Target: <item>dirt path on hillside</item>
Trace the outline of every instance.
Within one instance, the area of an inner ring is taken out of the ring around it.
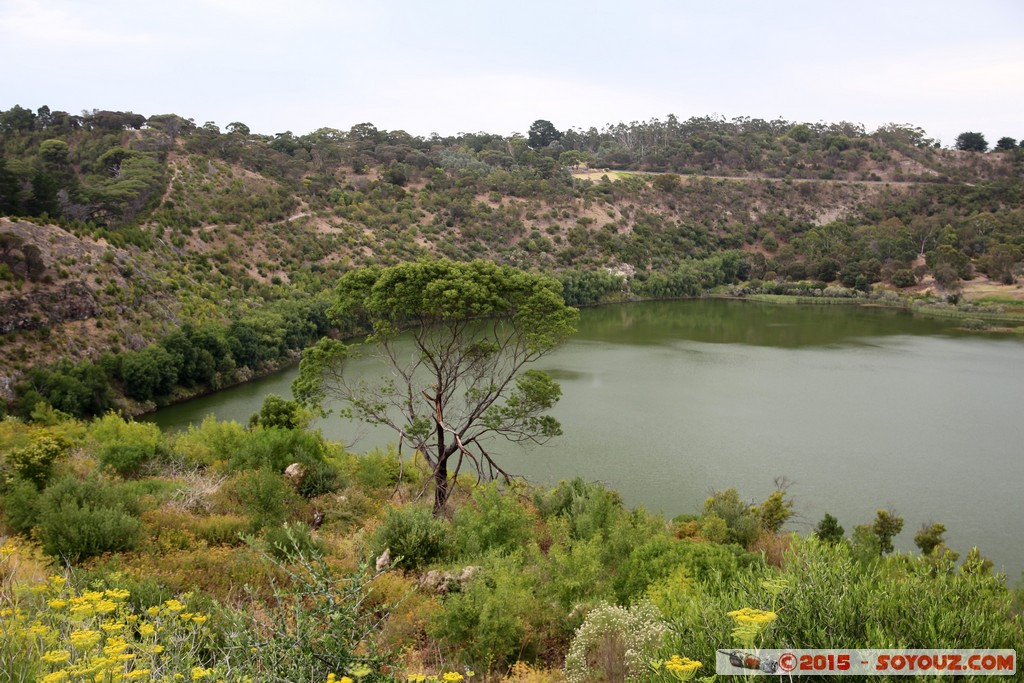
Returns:
[[[870,187],[874,187],[890,185],[903,186],[931,185],[936,183],[921,181],[863,180],[797,178],[784,178],[765,176],[733,176],[698,174],[678,174],[684,184],[688,181],[701,179],[733,181],[740,182],[766,181],[802,183],[817,183],[855,185]],[[604,176],[608,176],[611,181],[627,175],[646,176],[664,175],[671,172],[631,171],[621,171],[606,169],[585,169],[571,172],[575,179],[598,181]]]

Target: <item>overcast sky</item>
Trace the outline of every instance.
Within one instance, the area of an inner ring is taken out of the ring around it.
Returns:
[[[144,115],[173,112],[201,123],[243,121],[255,132],[304,134],[321,127],[344,129],[361,122],[421,135],[484,131],[496,133],[526,132],[531,122],[542,117],[561,129],[656,118],[712,115],[864,124],[869,131],[889,122],[914,124],[949,146],[962,131],[983,132],[991,145],[1001,136],[1024,137],[1024,2],[1020,0],[701,0],[517,0],[513,1],[407,0],[0,0],[0,38],[4,65],[0,72],[0,108],[42,106],[77,113],[87,109],[129,110]]]

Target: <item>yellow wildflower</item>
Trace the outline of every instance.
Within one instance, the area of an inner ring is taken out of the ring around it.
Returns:
[[[180,612],[185,609],[185,605],[179,601],[175,599],[171,599],[164,602],[165,607],[166,606],[168,610],[175,613]]]
[[[48,635],[50,632],[50,628],[46,626],[39,624],[35,624],[29,628],[29,634],[42,637]]]
[[[55,588],[60,588],[64,586],[67,582],[67,578],[59,575],[53,575],[48,578],[49,584]]]
[[[196,681],[209,676],[213,672],[209,669],[207,669],[200,667],[193,667],[191,670],[191,680]]]
[[[16,546],[10,543],[0,546],[0,555],[6,556],[12,554],[18,550]]]
[[[70,634],[70,639],[72,644],[76,649],[83,650],[88,650],[98,644],[101,638],[101,634],[97,631],[88,629],[75,631]]]
[[[41,658],[42,661],[49,663],[62,663],[70,660],[71,654],[66,650],[52,650],[46,652]]]
[[[686,681],[693,677],[696,671],[702,666],[701,662],[687,658],[675,655],[664,663],[665,669],[673,675],[678,681]]]
[[[158,617],[160,609],[158,606],[154,606],[147,609],[147,614],[151,617]]]
[[[100,626],[106,633],[111,634],[120,632],[124,628],[124,624],[116,621],[107,620]]]
[[[746,608],[729,612],[727,615],[731,617],[740,625],[752,624],[761,627],[765,626],[775,620],[778,616],[775,612]]]
[[[73,616],[80,617],[85,617],[92,616],[95,610],[93,604],[78,602],[71,607],[71,612]]]
[[[327,678],[326,683],[336,683],[337,679],[336,674],[332,673],[329,673]]]
[[[208,620],[208,616],[203,614],[197,613],[192,617],[192,621],[197,624],[203,624]]]
[[[125,675],[125,680],[138,680],[147,679],[151,673],[151,669],[136,669]]]
[[[145,650],[147,653],[156,655],[161,653],[164,651],[164,647],[161,645],[152,645],[145,648]]]
[[[67,601],[63,599],[55,599],[48,601],[47,605],[53,609],[58,610],[63,609],[67,605]]]
[[[408,683],[422,683],[426,681],[426,677],[422,674],[413,674],[408,677]]]
[[[446,683],[457,683],[464,680],[464,676],[460,673],[456,672],[447,672],[442,675],[442,680]]]
[[[139,626],[139,634],[144,637],[149,637],[154,635],[156,631],[155,627],[149,623],[145,623]]]
[[[110,639],[103,649],[103,652],[107,655],[112,656],[122,654],[128,647],[128,645],[123,638],[114,637]]]
[[[84,591],[81,596],[84,600],[91,602],[96,602],[100,601],[103,597],[103,593],[99,591]]]
[[[97,614],[108,614],[116,609],[117,606],[115,602],[111,600],[101,600],[96,603],[95,607]]]
[[[48,674],[41,679],[40,680],[41,683],[62,683],[68,680],[68,672],[65,670],[59,670]]]
[[[104,595],[108,598],[113,600],[120,601],[126,600],[130,596],[130,592],[125,589],[109,589],[104,591]]]
[[[339,683],[354,683],[353,679],[347,676],[343,676],[338,682]]]

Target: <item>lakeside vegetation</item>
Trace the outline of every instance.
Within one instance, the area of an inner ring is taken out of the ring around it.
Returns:
[[[777,615],[755,638],[760,647],[1019,647],[1024,640],[1021,600],[975,549],[959,555],[943,544],[941,523],[916,533],[921,554],[893,553],[891,543],[903,521],[883,510],[848,534],[828,515],[814,534],[800,538],[784,530],[793,509],[783,489],[753,506],[733,490],[717,492],[701,509],[671,520],[623,505],[613,490],[580,479],[547,487],[480,485],[464,474],[452,490],[449,514],[437,518],[429,511],[431,470],[421,458],[401,463],[394,452],[352,453],[298,426],[303,414],[293,403],[269,400],[249,427],[212,420],[176,435],[111,414],[87,423],[42,408],[29,423],[10,418],[0,423],[5,538],[0,553],[1,667],[17,680],[79,680],[86,671],[113,680],[194,678],[198,680],[327,680],[329,673],[369,681],[404,681],[455,672],[474,680],[531,682],[571,680],[673,680],[671,670],[651,670],[650,663],[683,656],[703,663],[699,676],[712,674],[715,648],[740,647],[729,612],[749,607]]]
[[[310,416],[292,402],[271,396],[247,426],[213,420],[175,435],[121,416],[243,381],[289,361],[320,338],[368,329],[385,336],[423,316],[425,287],[370,293],[379,279],[423,269],[477,270],[487,282],[533,283],[550,311],[617,301],[723,295],[783,303],[867,303],[956,318],[964,329],[1024,328],[1024,307],[1016,288],[1024,266],[1024,150],[1005,139],[989,154],[973,134],[946,151],[913,126],[885,126],[871,133],[856,125],[676,117],[582,131],[535,120],[527,135],[466,134],[424,138],[362,124],[341,130],[255,135],[241,122],[199,125],[180,116],[94,111],[79,115],[15,107],[0,116],[0,289],[0,390],[13,416],[0,420],[0,669],[13,680],[444,681],[670,681],[711,675],[716,647],[1023,647],[1022,599],[976,550],[946,548],[940,522],[917,531],[918,554],[892,552],[903,520],[886,509],[846,533],[829,514],[806,538],[784,530],[794,508],[782,488],[756,504],[731,489],[715,493],[701,509],[671,520],[624,506],[614,490],[578,478],[547,489],[508,479],[502,485],[438,467],[454,455],[438,387],[432,444],[430,415],[396,427],[422,450],[409,461],[390,451],[355,454],[305,428]],[[536,438],[556,436],[558,424],[539,414],[558,399],[557,385],[533,374],[513,402],[471,414],[491,430],[508,422]],[[455,321],[504,314],[506,307],[474,300],[450,316]],[[462,349],[477,375],[493,348],[471,343]],[[547,338],[527,344],[551,349],[573,326],[565,316]],[[367,297],[339,306],[336,283]],[[1002,288],[972,298],[972,279]]]

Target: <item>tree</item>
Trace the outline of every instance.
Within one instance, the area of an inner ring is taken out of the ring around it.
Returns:
[[[894,549],[892,539],[899,534],[903,527],[904,522],[903,518],[897,515],[892,510],[877,510],[876,517],[871,527],[872,532],[878,537],[880,549],[882,554],[891,553]]]
[[[499,436],[516,443],[543,443],[562,432],[558,421],[545,413],[559,400],[561,389],[546,373],[524,367],[554,350],[574,331],[579,312],[565,304],[557,280],[479,260],[467,263],[427,260],[385,268],[371,267],[348,273],[339,280],[331,316],[354,332],[356,326],[373,330],[369,340],[392,372],[378,384],[352,382],[345,374],[345,363],[356,351],[340,341],[325,338],[306,352],[292,391],[306,405],[319,406],[328,396],[345,402],[347,415],[368,423],[386,425],[398,434],[400,447],[406,442],[421,453],[433,470],[435,514],[441,512],[449,496],[451,482],[467,462],[473,464],[479,478],[511,477],[489,453],[490,442]],[[403,346],[411,342],[416,351],[410,354]],[[397,339],[403,329],[409,334]]]
[[[998,140],[995,147],[995,151],[1009,151],[1015,149],[1017,145],[1017,141],[1014,138],[1006,136],[1008,137],[1003,137]]]
[[[536,120],[530,127],[528,133],[528,145],[534,149],[539,149],[548,146],[562,137],[562,133],[556,129],[550,121],[544,120]]]
[[[844,529],[835,517],[828,513],[826,513],[815,529],[815,534],[823,541],[830,544],[836,544],[843,540],[844,536]]]
[[[964,151],[970,151],[985,152],[988,148],[988,144],[983,135],[983,134],[975,132],[963,132],[957,137],[955,145],[956,149]]]
[[[943,543],[943,536],[946,531],[946,527],[941,523],[934,523],[930,525],[924,523],[921,528],[914,538],[915,545],[919,548],[924,555],[930,555],[937,547]]]

